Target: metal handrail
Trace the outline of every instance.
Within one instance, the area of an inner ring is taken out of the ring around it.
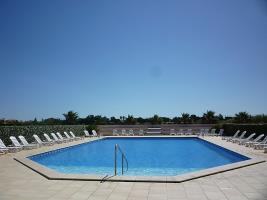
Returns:
[[[128,171],[128,161],[125,155],[122,150],[117,143],[116,145],[115,143],[115,152],[114,167],[114,172],[116,176],[117,174],[117,151],[121,151],[120,152],[122,156],[121,162],[122,176],[124,173],[124,161],[123,163],[124,159],[126,163],[126,171]]]

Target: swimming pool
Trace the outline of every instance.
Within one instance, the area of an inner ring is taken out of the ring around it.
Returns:
[[[28,157],[29,159],[56,171],[61,173],[70,174],[89,174],[110,175],[114,175],[114,148],[115,144],[118,144],[126,156],[129,166],[128,170],[124,175],[145,176],[174,176],[205,169],[243,161],[250,159],[247,157],[196,137],[185,138],[179,137],[112,137],[110,138],[105,138],[74,146],[44,153]],[[121,166],[121,154],[118,154],[118,171]]]

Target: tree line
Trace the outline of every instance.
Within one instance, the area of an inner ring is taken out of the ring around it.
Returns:
[[[0,119],[0,125],[85,125],[89,124],[96,125],[123,125],[146,124],[205,124],[228,123],[267,123],[267,115],[257,115],[253,116],[246,112],[240,112],[235,114],[235,116],[231,117],[224,116],[221,114],[216,115],[214,111],[209,110],[201,115],[203,116],[198,116],[194,114],[183,113],[179,116],[171,118],[155,115],[149,118],[135,117],[133,115],[123,116],[118,117],[120,118],[113,117],[115,116],[109,118],[105,116],[97,115],[89,115],[85,118],[79,117],[78,113],[73,111],[69,111],[63,114],[64,119],[56,118],[51,118],[43,119],[38,121],[37,119],[26,121],[12,120]]]

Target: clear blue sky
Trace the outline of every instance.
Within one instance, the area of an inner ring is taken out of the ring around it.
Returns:
[[[119,0],[63,1],[55,0],[40,1],[32,0],[1,0],[0,5],[0,83],[1,87],[0,104],[0,118],[33,119],[33,118],[62,117],[62,113],[73,110],[83,117],[89,114],[112,116],[132,114],[136,116],[148,117],[157,114],[170,117],[178,116],[183,112],[200,115],[208,109],[230,116],[239,111],[246,111],[252,114],[267,113],[267,4],[265,0],[135,0],[131,1]]]

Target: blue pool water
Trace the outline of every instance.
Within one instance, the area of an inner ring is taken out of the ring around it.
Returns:
[[[29,157],[32,160],[38,163],[61,173],[82,174],[89,174],[114,175],[114,148],[115,144],[118,144],[125,154],[127,158],[129,166],[128,170],[124,175],[159,176],[172,176],[209,168],[242,161],[249,159],[249,158],[198,138],[160,138],[156,137],[144,138],[121,138],[107,138],[71,147],[36,155]],[[121,161],[120,153],[118,156],[118,171],[120,171]]]

